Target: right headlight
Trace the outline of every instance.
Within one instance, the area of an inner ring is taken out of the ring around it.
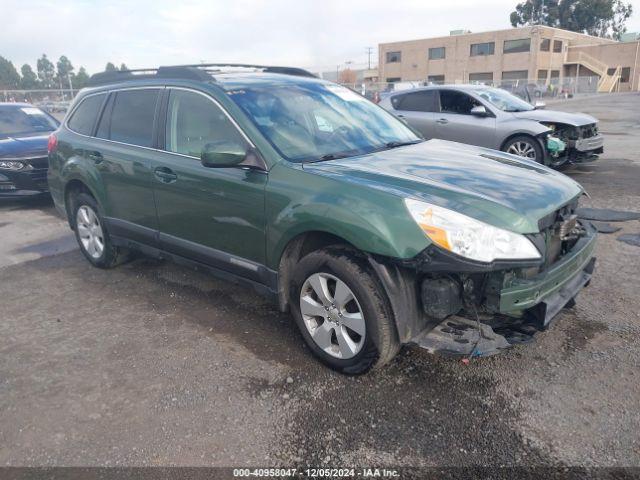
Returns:
[[[412,217],[428,237],[440,247],[467,258],[483,262],[490,262],[500,259],[512,260],[533,259],[540,259],[541,255],[532,242],[523,235],[495,227],[457,212],[424,202],[412,199],[405,199],[405,203]]]

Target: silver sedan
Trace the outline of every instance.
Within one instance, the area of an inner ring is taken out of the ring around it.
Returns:
[[[590,115],[568,113],[543,109],[543,104],[532,105],[504,90],[482,85],[446,85],[420,88],[395,92],[380,101],[380,105],[405,121],[427,139],[438,138],[500,150],[527,158],[554,167],[595,160],[603,151],[603,137],[598,133],[598,120]]]

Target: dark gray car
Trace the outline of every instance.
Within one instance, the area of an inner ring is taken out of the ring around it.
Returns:
[[[412,89],[396,92],[380,102],[381,106],[403,119],[428,139],[437,138],[491,148],[526,157],[542,163],[556,167],[568,164],[594,160],[603,152],[603,137],[598,133],[598,120],[590,115],[568,113],[541,109],[542,105],[534,106],[504,90],[482,85],[445,85]]]

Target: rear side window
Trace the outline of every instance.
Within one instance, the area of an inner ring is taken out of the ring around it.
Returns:
[[[402,95],[394,106],[398,110],[424,112],[434,112],[437,110],[436,97],[436,93],[433,91],[421,91],[419,92],[413,92]]]
[[[100,109],[107,94],[98,94],[87,97],[81,101],[80,105],[75,110],[72,116],[68,122],[68,128],[77,133],[85,135],[91,135],[97,117]]]
[[[108,139],[129,144],[147,147],[151,147],[153,143],[153,127],[156,105],[159,95],[159,89],[141,89],[139,90],[121,91],[117,92],[113,103],[111,116],[109,124],[109,132]]]

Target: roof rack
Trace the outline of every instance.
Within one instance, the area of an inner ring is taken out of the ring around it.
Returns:
[[[215,80],[214,74],[225,73],[234,68],[259,70],[263,72],[283,74],[314,78],[317,76],[306,70],[295,67],[270,66],[247,64],[221,63],[210,63],[208,64],[198,64],[171,66],[161,66],[157,68],[122,70],[105,71],[92,75],[88,83],[90,86],[94,86],[131,80],[136,79],[145,79],[166,78],[205,81]]]

